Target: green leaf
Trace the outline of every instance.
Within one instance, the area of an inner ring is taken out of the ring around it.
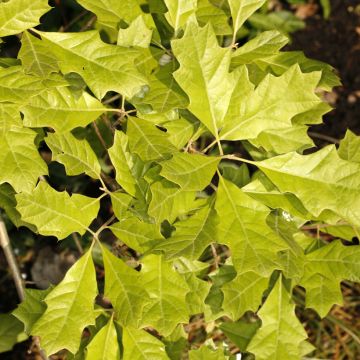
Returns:
[[[343,140],[341,140],[340,145],[338,151],[339,157],[342,159],[354,162],[360,163],[360,137],[353,133],[351,130],[347,130],[346,134]]]
[[[0,183],[8,182],[17,192],[23,191],[27,192],[31,192],[34,188],[38,180],[39,176],[48,174],[48,170],[46,164],[40,156],[34,143],[36,135],[35,131],[23,127],[19,113],[15,106],[0,104],[0,131],[1,135],[0,140],[0,162],[2,165],[2,170],[0,176]]]
[[[150,302],[144,307],[141,322],[142,326],[150,326],[155,328],[158,332],[164,336],[170,335],[179,323],[188,323],[189,317],[186,300],[186,294],[190,291],[184,279],[174,269],[171,263],[165,262],[162,256],[150,255],[142,259],[142,280],[144,289],[148,292]]]
[[[162,169],[160,174],[167,179],[179,185],[183,189],[189,191],[198,191],[202,190],[209,185],[215,173],[220,160],[219,158],[187,153],[175,153],[172,158],[161,163]]]
[[[334,72],[334,67],[320,61],[309,59],[301,51],[290,51],[288,52],[281,52],[275,55],[269,57],[258,59],[255,62],[260,69],[267,72],[270,70],[277,76],[281,75],[296,63],[300,67],[302,72],[307,73],[318,71],[322,72],[321,78],[318,85],[321,88],[326,91],[330,91],[335,86],[342,85],[338,77]]]
[[[215,212],[210,205],[208,205],[198,211],[192,216],[183,221],[179,221],[173,224],[177,230],[167,239],[158,243],[155,247],[156,249],[164,251],[164,256],[168,259],[182,257],[192,260],[198,259],[207,246],[212,243],[217,241],[216,225],[218,220]]]
[[[277,54],[280,49],[286,45],[289,41],[288,37],[287,37],[278,31],[274,30],[262,32],[254,38],[250,40],[236,50],[232,55],[231,65],[234,67],[237,67],[244,64],[249,64],[256,60],[268,57]]]
[[[0,314],[0,340],[1,338],[0,347],[0,353],[10,351],[16,343],[22,342],[27,339],[27,335],[23,331],[23,324],[16,318],[11,314]]]
[[[295,194],[301,201],[307,210],[317,217],[321,215],[325,210],[329,210],[353,224],[360,227],[360,195],[358,191],[360,184],[360,179],[358,175],[360,170],[360,164],[340,159],[334,146],[328,146],[313,154],[303,156],[296,153],[290,153],[259,162],[255,163],[283,193],[288,192]]]
[[[172,74],[176,67],[175,61],[171,61],[171,62],[160,67],[149,77],[149,90],[145,95],[145,97],[138,100],[132,101],[135,105],[140,104],[149,104],[154,112],[160,113],[164,113],[177,108],[186,108],[188,104],[188,100],[186,95],[176,82]]]
[[[285,244],[276,235],[266,223],[266,219],[269,214],[269,209],[260,203],[252,199],[236,186],[224,178],[220,177],[219,187],[217,193],[215,208],[218,214],[221,214],[218,228],[219,238],[219,242],[228,245],[231,251],[234,265],[239,275],[255,269],[259,275],[267,276],[275,269],[279,267],[277,256],[277,252],[285,248]]]
[[[53,54],[57,57],[59,66],[63,73],[75,72],[82,76],[85,81],[97,98],[102,99],[108,91],[116,91],[130,98],[138,92],[142,86],[146,84],[146,80],[135,67],[134,62],[139,55],[136,50],[113,45],[109,45],[101,41],[98,31],[89,31],[80,33],[60,33],[38,32],[45,44]]]
[[[255,334],[257,330],[260,326],[260,320],[253,322],[248,321],[244,320],[240,320],[237,322],[225,322],[220,325],[220,328],[224,333],[237,347],[243,351],[245,351],[250,341]]]
[[[54,72],[58,72],[59,68],[58,67],[56,58],[50,53],[49,53],[48,49],[41,40],[32,35],[28,32],[23,32],[21,40],[21,48],[18,57],[21,61],[21,62],[26,73],[46,78],[50,73]]]
[[[296,115],[309,110],[317,106],[321,101],[318,96],[314,92],[321,76],[321,72],[315,72],[308,74],[303,74],[298,66],[294,65],[280,77],[276,77],[268,74],[254,90],[250,90],[252,86],[246,85],[247,92],[240,102],[236,101],[239,97],[237,91],[235,90],[224,126],[220,134],[220,139],[225,140],[239,140],[256,138],[262,131],[288,128],[291,124],[291,119]],[[243,82],[248,83],[247,77],[241,76],[237,87],[242,93]]]
[[[34,325],[32,331],[32,335],[39,336],[41,340],[41,346],[46,352],[48,356],[53,354],[64,348],[75,354],[79,348],[83,329],[87,326],[95,324],[95,318],[94,303],[97,292],[97,287],[95,270],[91,255],[91,247],[90,250],[77,261],[70,269],[63,280],[46,296],[45,301],[47,308],[45,312]]]
[[[138,217],[132,216],[114,224],[110,228],[113,233],[123,242],[129,247],[135,250],[140,253],[143,253],[153,248],[156,243],[161,241],[163,237],[160,232],[159,226],[155,224],[152,224],[141,221]]]
[[[16,209],[16,201],[15,196],[16,192],[8,183],[0,184],[0,206],[6,213],[9,218],[13,223],[16,227],[25,226],[31,229],[36,231],[36,228],[29,224],[21,220],[21,215]]]
[[[186,296],[186,301],[188,305],[189,313],[192,314],[200,314],[205,312],[206,307],[205,300],[209,293],[211,286],[209,282],[199,279],[193,272],[183,274],[183,275],[190,289]]]
[[[118,30],[118,26],[121,20],[125,20],[128,24],[139,16],[143,14],[139,5],[139,1],[135,0],[126,0],[122,1],[112,0],[78,0],[77,2],[82,6],[95,14],[96,14],[98,21],[102,24],[112,29]]]
[[[54,129],[58,132],[67,132],[77,127],[84,127],[104,113],[106,109],[97,99],[83,91],[78,98],[75,94],[69,87],[58,87],[49,89],[31,97],[25,105],[20,108],[24,116],[24,125],[30,127],[50,127]]]
[[[23,105],[27,104],[27,103],[32,96],[40,94],[42,91],[55,86],[65,86],[67,85],[66,81],[57,74],[53,74],[47,79],[35,76],[27,75],[20,66],[12,66],[8,68],[0,68],[0,103],[7,102]]]
[[[46,310],[46,305],[44,301],[45,297],[51,292],[52,288],[51,287],[45,290],[29,289],[25,289],[25,298],[23,302],[11,313],[24,324],[26,334],[30,334],[33,326],[36,322],[43,314]]]
[[[237,32],[248,18],[265,3],[266,0],[228,0],[231,12],[232,19],[234,31],[234,41]]]
[[[133,157],[129,151],[128,140],[128,136],[120,131],[115,131],[114,144],[109,150],[109,154],[111,162],[114,166],[116,174],[116,180],[127,193],[135,197],[136,191],[136,186],[137,182],[133,175],[134,161]]]
[[[141,318],[141,314],[145,303],[148,298],[148,294],[144,288],[140,274],[135,270],[131,268],[120,259],[116,257],[102,245],[102,251],[105,270],[105,296],[109,298],[116,312],[118,320],[123,326],[128,326],[128,325],[137,327]]]
[[[121,46],[128,47],[132,47],[132,46],[144,48],[148,48],[150,44],[152,36],[153,31],[148,28],[145,22],[143,15],[139,15],[130,25],[128,28],[119,30],[117,44]]]
[[[224,10],[218,7],[214,6],[212,1],[206,0],[198,0],[196,15],[198,21],[201,26],[203,26],[210,23],[213,28],[216,35],[228,35],[232,34],[232,30],[228,22],[228,17]]]
[[[190,101],[188,108],[211,132],[216,137],[218,133],[218,129],[222,126],[235,84],[235,78],[229,71],[231,52],[230,48],[225,49],[219,46],[214,32],[211,26],[207,25],[202,28],[190,21],[187,27],[184,35],[181,39],[172,41],[172,48],[175,55],[180,64],[180,68],[173,74],[176,80],[189,97]]]
[[[168,360],[169,358],[165,351],[165,345],[159,340],[144,330],[127,327],[123,328],[123,340],[122,340],[124,349],[123,356],[123,360]]]
[[[100,329],[100,330],[91,341],[87,347],[87,351],[86,360],[118,360],[120,357],[120,350],[115,326],[113,322],[113,318],[111,318],[105,326]]]
[[[130,206],[131,201],[132,202],[133,198],[129,195],[125,193],[117,192],[113,192],[110,194],[113,210],[113,211],[118,220],[122,220],[128,214],[127,211]]]
[[[179,29],[183,28],[192,14],[194,14],[197,6],[197,0],[164,0],[165,3],[168,9],[168,11],[165,16],[170,25],[174,28],[176,35]]]
[[[189,353],[189,359],[192,360],[225,360],[229,358],[225,356],[223,350],[220,348],[216,350],[213,350],[208,347],[204,345],[199,348],[199,349],[195,350],[191,350]]]
[[[180,215],[186,213],[193,208],[195,196],[196,193],[192,191],[185,191],[176,185],[164,179],[155,182],[150,186],[151,198],[149,205],[148,214],[151,216],[159,223],[166,219],[171,223]]]
[[[33,27],[39,24],[39,18],[51,9],[49,5],[47,0],[35,0],[30,2],[27,0],[11,0],[0,2],[0,37],[18,34],[19,33],[25,30]]]
[[[163,125],[167,130],[168,137],[169,141],[179,149],[185,146],[189,141],[195,131],[196,125],[193,123],[183,118],[173,120],[163,124]]]
[[[314,147],[314,143],[307,133],[309,127],[305,125],[296,126],[298,125],[293,125],[286,128],[276,129],[270,129],[262,132],[258,135],[256,139],[250,139],[250,142],[257,147],[261,147],[267,151],[276,154],[281,154],[293,151],[297,151],[301,153],[304,150],[308,148]]]
[[[280,276],[265,303],[260,310],[258,314],[262,321],[262,325],[250,342],[247,351],[254,353],[257,360],[280,359],[298,360],[302,357],[301,344],[308,336],[295,314],[295,305],[292,303],[290,295],[283,284]]]
[[[66,192],[58,192],[49,186],[46,182],[41,181],[31,194],[21,193],[16,195],[17,205],[17,209],[22,216],[22,220],[35,225],[41,235],[55,236],[59,239],[64,239],[72,233],[77,232],[82,235],[87,231],[89,226],[96,216],[99,210],[100,203],[99,199],[90,198],[79,194],[74,194],[70,197]]]
[[[343,246],[340,241],[333,241],[332,243],[310,253],[306,255],[306,260],[304,268],[305,271],[302,279],[300,279],[300,284],[306,288],[306,306],[315,309],[322,318],[329,312],[333,304],[342,304],[342,296],[339,283],[343,280],[360,281],[360,269],[358,264],[358,260],[360,253],[360,246]]]
[[[239,166],[236,164],[228,162],[221,162],[219,166],[221,170],[222,174],[223,177],[236,185],[241,188],[250,182],[250,177],[249,170],[246,164],[241,164],[243,165]]]
[[[168,135],[164,132],[157,128],[154,124],[149,121],[137,118],[131,118],[128,119],[127,133],[129,140],[129,146],[131,151],[139,156],[144,161],[150,161],[164,158],[168,154],[176,152],[177,150],[173,144],[168,139]]]
[[[89,144],[86,140],[77,140],[71,133],[57,134],[50,134],[44,139],[52,152],[52,161],[56,161],[63,164],[65,166],[67,175],[72,176],[84,173],[95,179],[100,177],[101,168],[98,160],[95,154]]]
[[[262,301],[262,296],[268,285],[268,278],[262,276],[253,271],[249,271],[238,276],[233,280],[223,285],[221,289],[224,295],[223,308],[226,313],[230,315],[233,320],[237,320],[247,311],[251,311],[256,312]]]

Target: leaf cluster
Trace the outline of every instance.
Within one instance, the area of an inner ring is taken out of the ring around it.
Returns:
[[[359,138],[349,132],[338,149],[331,145],[317,151],[307,133],[309,126],[320,123],[324,114],[331,109],[319,96],[340,82],[329,65],[306,58],[301,52],[280,51],[289,41],[283,33],[273,30],[260,33],[240,47],[236,42],[243,26],[265,4],[265,0],[140,0],[78,0],[79,4],[97,16],[95,30],[79,32],[44,32],[33,28],[50,8],[45,0],[0,2],[0,37],[21,33],[21,47],[17,61],[0,60],[0,121],[1,139],[0,206],[16,226],[26,226],[36,233],[62,240],[75,233],[92,238],[91,244],[58,285],[46,290],[27,289],[25,301],[10,315],[1,315],[0,334],[7,333],[8,339],[0,348],[3,352],[23,337],[22,322],[27,334],[39,337],[42,347],[49,356],[65,349],[71,359],[178,359],[187,352],[190,359],[227,359],[232,356],[226,341],[224,345],[207,342],[197,349],[187,341],[184,329],[195,316],[227,332],[242,333],[244,337],[232,338],[241,353],[253,353],[257,359],[300,359],[312,350],[303,327],[296,315],[292,289],[301,285],[306,291],[306,304],[324,317],[333,305],[342,301],[339,283],[344,279],[360,281],[359,245],[345,246],[340,239],[351,240],[360,229],[360,181]],[[49,167],[54,162],[62,164],[68,177],[86,174],[102,194],[94,198],[78,193],[61,192],[48,183]],[[128,249],[133,257],[115,256],[102,236],[104,230],[111,231],[118,244]],[[94,221],[104,209],[104,196],[111,200],[110,219],[97,228]],[[333,242],[323,244],[308,228],[320,228],[333,235]],[[100,249],[105,284],[97,277],[93,257]]]

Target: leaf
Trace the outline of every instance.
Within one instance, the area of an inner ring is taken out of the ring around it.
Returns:
[[[100,330],[91,341],[87,347],[87,351],[86,360],[116,360],[120,358],[120,350],[115,326],[113,322],[113,318],[110,318],[107,325],[103,326]]]
[[[196,126],[195,124],[185,119],[181,118],[179,119],[173,120],[163,124],[163,126],[167,129],[168,139],[173,145],[180,149],[186,145],[194,133]]]
[[[168,11],[165,16],[170,25],[174,28],[176,35],[179,29],[183,28],[192,14],[194,14],[197,6],[197,0],[164,0],[165,3],[168,9]]]
[[[27,335],[23,331],[23,324],[16,318],[11,314],[0,314],[0,340],[1,338],[0,347],[0,353],[10,351],[16,343],[21,342],[27,339]]]
[[[36,322],[43,314],[46,310],[46,305],[44,301],[45,297],[51,292],[52,288],[51,287],[45,290],[29,289],[25,289],[25,298],[23,302],[11,313],[24,324],[26,334],[30,334],[33,326]]]
[[[186,301],[188,305],[189,313],[192,314],[200,314],[205,312],[206,307],[205,300],[209,293],[211,286],[209,282],[199,279],[194,273],[190,272],[183,275],[190,289],[186,296]]]
[[[15,106],[9,105],[4,105],[0,103],[0,146],[1,150],[0,155],[0,162],[2,165],[2,170],[0,176],[0,184],[7,182],[18,192],[22,191],[31,192],[34,188],[38,180],[39,176],[48,174],[48,170],[46,164],[40,156],[34,143],[36,134],[33,130],[22,127],[20,115]]]
[[[306,260],[304,268],[304,276],[300,280],[300,284],[306,288],[306,306],[315,309],[321,317],[325,317],[331,308],[333,304],[342,304],[342,296],[339,283],[343,280],[360,281],[360,271],[358,263],[358,259],[360,254],[360,246],[343,246],[340,241],[333,241],[332,243],[310,253],[306,255]]]
[[[74,194],[70,197],[66,192],[58,192],[52,188],[46,183],[41,181],[31,194],[21,193],[16,195],[17,205],[17,209],[22,216],[22,220],[35,225],[41,235],[55,236],[59,239],[64,239],[72,233],[77,232],[82,235],[87,231],[90,224],[95,218],[99,210],[100,203],[98,199],[91,198],[78,194]]]
[[[191,350],[189,353],[189,359],[192,360],[225,360],[229,358],[227,356],[226,358],[222,349],[213,350],[208,347],[204,345],[199,348],[199,349],[195,350]]]
[[[112,0],[78,0],[78,3],[85,8],[92,12],[96,15],[99,22],[112,29],[118,30],[118,26],[121,20],[125,20],[128,24],[139,16],[143,14],[137,0],[126,0],[122,1]]]
[[[276,283],[265,303],[260,310],[258,314],[262,321],[262,325],[250,342],[247,351],[254,353],[257,360],[280,359],[298,360],[302,357],[301,348],[301,344],[307,337],[306,333],[295,314],[295,305],[291,302],[291,297],[282,283],[281,278],[279,278]]]
[[[209,24],[202,28],[190,22],[186,28],[184,36],[181,39],[172,41],[172,48],[175,55],[180,64],[180,68],[174,73],[174,78],[189,97],[190,101],[188,108],[210,131],[215,136],[217,136],[218,130],[222,125],[230,100],[231,94],[235,85],[235,78],[229,71],[231,55],[230,48],[221,48],[218,43],[212,27]]]
[[[15,195],[16,193],[12,186],[6,183],[0,185],[0,206],[6,213],[9,218],[16,227],[25,226],[31,229],[36,231],[36,228],[29,224],[21,220],[21,215],[16,209],[16,202]]]
[[[113,211],[118,220],[121,220],[126,216],[128,208],[130,207],[130,204],[133,199],[131,196],[125,193],[117,192],[113,192],[110,194],[113,210]]]
[[[340,159],[334,146],[328,146],[313,154],[303,156],[296,153],[290,153],[259,162],[255,163],[279,189],[282,193],[289,192],[297,196],[301,201],[307,210],[317,217],[321,215],[325,210],[329,210],[356,226],[360,226],[360,194],[358,190],[360,185],[360,180],[358,175],[360,170],[359,164]],[[314,193],[317,194],[315,199]]]
[[[111,225],[110,230],[123,242],[129,247],[135,250],[140,253],[143,253],[153,248],[156,243],[161,241],[163,237],[160,232],[159,226],[155,224],[146,223],[134,216],[133,216]]]
[[[234,265],[239,275],[255,269],[259,275],[268,276],[273,270],[278,268],[277,252],[285,248],[285,244],[275,234],[266,223],[266,219],[269,214],[269,209],[260,203],[252,199],[235,185],[220,176],[220,179],[215,206],[216,211],[221,214],[218,228],[219,238],[219,242],[228,245],[230,248]]]
[[[247,42],[236,50],[232,55],[231,65],[234,67],[237,67],[244,64],[249,64],[256,60],[268,57],[277,54],[280,49],[286,45],[289,41],[288,37],[276,30],[269,30],[261,33],[257,36]]]
[[[261,147],[267,151],[276,154],[281,154],[293,151],[303,152],[305,149],[309,148],[314,147],[314,143],[307,133],[309,127],[305,125],[295,126],[297,125],[293,125],[286,128],[278,129],[270,129],[262,132],[258,135],[256,139],[250,139],[250,142],[257,147]]]
[[[183,189],[189,191],[198,191],[202,190],[209,185],[215,173],[220,160],[219,158],[187,153],[175,153],[171,159],[160,163],[162,168],[160,174],[167,179],[179,185]]]
[[[213,5],[212,1],[206,0],[198,0],[196,15],[198,21],[201,26],[203,26],[210,23],[213,28],[216,35],[228,35],[232,34],[232,30],[228,22],[228,17],[224,10],[220,8]]]
[[[231,12],[234,31],[234,41],[237,32],[248,18],[265,3],[266,0],[228,0]]]
[[[59,71],[56,58],[50,53],[49,53],[48,49],[41,40],[40,40],[26,31],[22,34],[20,51],[18,57],[21,61],[23,67],[26,73],[46,78],[50,73]]]
[[[220,133],[220,139],[225,140],[239,140],[256,138],[262,131],[288,128],[291,124],[291,119],[296,115],[309,110],[317,106],[321,101],[314,92],[320,78],[321,73],[315,72],[308,74],[303,74],[298,66],[296,65],[279,77],[268,75],[262,80],[255,90],[250,90],[251,86],[247,85],[248,89],[243,99],[239,102],[235,101],[240,97],[235,89],[233,97],[223,128]],[[244,83],[250,81],[241,75],[238,85],[239,92]]]
[[[97,294],[97,287],[95,270],[91,255],[91,247],[90,250],[77,261],[70,269],[63,280],[46,296],[45,301],[47,308],[45,312],[34,325],[32,331],[32,335],[40,336],[41,346],[49,356],[65,348],[75,355],[79,348],[83,329],[87,326],[95,324],[94,300]]]
[[[249,271],[238,276],[233,280],[223,285],[221,289],[224,295],[223,308],[226,313],[230,315],[233,320],[237,320],[247,311],[251,311],[256,312],[262,301],[262,296],[268,285],[268,278],[262,276],[253,271]]]
[[[100,178],[101,168],[98,160],[95,154],[89,144],[86,140],[77,140],[71,133],[57,134],[48,134],[45,140],[52,152],[52,161],[56,161],[63,164],[65,166],[67,175],[72,176],[84,173],[95,179]]]
[[[355,135],[351,130],[347,130],[346,134],[343,140],[341,140],[340,145],[338,150],[338,154],[340,158],[346,160],[354,162],[360,163],[360,137]]]
[[[301,51],[290,51],[288,52],[281,52],[269,57],[258,59],[255,62],[260,69],[267,72],[270,70],[277,76],[281,75],[296,63],[300,67],[302,72],[307,73],[321,71],[322,73],[318,86],[326,91],[330,91],[335,86],[342,85],[332,66],[317,60],[308,59]]]
[[[193,260],[198,259],[208,245],[214,242],[217,242],[217,236],[216,231],[217,217],[215,212],[209,204],[207,206],[199,210],[192,216],[182,221],[179,221],[174,224],[176,231],[167,239],[158,243],[155,247],[155,249],[163,251],[166,259],[171,259],[181,257],[185,257],[188,259]]]
[[[186,95],[176,82],[172,74],[176,67],[175,61],[171,61],[171,62],[157,69],[149,78],[149,91],[145,95],[145,97],[135,101],[135,104],[149,104],[154,112],[163,113],[178,108],[186,108],[188,104],[188,100]]]
[[[159,340],[144,330],[127,327],[123,328],[123,340],[122,340],[124,349],[123,358],[125,360],[165,360],[169,359],[165,351],[165,345]]]
[[[155,328],[158,332],[164,336],[169,335],[176,327],[180,323],[188,323],[189,315],[187,310],[186,295],[190,290],[184,280],[173,268],[168,262],[165,262],[162,256],[150,255],[142,259],[142,272],[141,270],[143,285],[144,289],[148,292],[150,302],[144,307],[141,322],[142,326],[150,326]]]
[[[107,110],[96,98],[83,91],[78,98],[74,94],[69,87],[58,87],[43,91],[39,94],[32,96],[26,104],[20,109],[24,115],[24,125],[30,127],[50,127],[61,133],[68,132],[77,127],[85,127],[91,122],[95,120]]]
[[[66,81],[57,74],[53,74],[46,79],[36,76],[26,75],[21,66],[12,66],[7,68],[0,68],[0,103],[9,102],[22,105],[26,104],[32,96],[40,94],[42,91],[55,86],[65,86],[67,85]]]
[[[105,296],[109,298],[116,312],[118,320],[123,326],[138,326],[141,318],[141,314],[145,303],[148,299],[148,294],[144,288],[140,274],[135,270],[131,268],[120,259],[111,254],[112,253],[103,246],[101,247],[105,269]]]
[[[246,164],[241,164],[243,165],[239,166],[236,164],[229,162],[222,162],[218,165],[221,171],[223,177],[236,185],[241,188],[250,182],[250,177],[249,170]]]
[[[135,178],[133,174],[134,160],[129,150],[128,143],[128,136],[120,131],[115,131],[114,144],[109,150],[109,154],[111,162],[114,166],[116,174],[116,180],[127,193],[135,197],[137,183]]]
[[[224,333],[237,347],[243,351],[245,351],[250,341],[260,326],[260,320],[255,321],[257,322],[252,322],[244,320],[240,320],[237,322],[223,322],[220,326],[220,328]]]
[[[128,118],[127,134],[129,139],[129,144],[130,150],[139,156],[144,161],[150,161],[164,158],[165,155],[173,153],[177,151],[175,147],[168,139],[168,135],[159,129],[152,123],[149,121],[137,118]]]
[[[160,223],[166,219],[171,223],[175,220],[177,216],[184,214],[191,210],[194,204],[195,192],[189,191],[185,191],[176,185],[164,179],[155,182],[150,186],[151,198],[148,210],[148,214],[153,217],[157,223]]]
[[[127,29],[119,29],[117,44],[124,47],[130,47],[132,46],[144,48],[149,48],[151,40],[153,31],[148,28],[145,22],[143,15],[139,15],[130,25]]]
[[[47,0],[35,0],[30,2],[27,0],[10,0],[5,2],[0,2],[0,37],[18,34],[19,33],[25,30],[33,27],[39,24],[39,18],[51,9],[49,5]]]
[[[146,82],[145,78],[139,72],[133,63],[139,54],[136,50],[126,48],[114,45],[109,45],[101,41],[98,31],[89,31],[79,33],[61,33],[37,32],[51,52],[57,57],[59,66],[62,72],[66,74],[72,72],[78,73],[85,81],[97,98],[102,99],[108,91],[115,91],[120,93],[129,98],[136,94]]]

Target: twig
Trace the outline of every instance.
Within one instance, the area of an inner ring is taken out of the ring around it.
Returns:
[[[84,250],[82,246],[79,238],[77,233],[72,233],[72,237],[77,248],[81,256],[84,252]]]
[[[0,218],[0,243],[3,250],[13,278],[17,292],[19,298],[21,302],[24,300],[25,296],[23,281],[21,275],[14,253],[9,239],[7,230],[4,221]]]
[[[330,143],[339,144],[340,144],[340,141],[337,139],[333,137],[323,134],[315,132],[308,132],[308,135],[314,138],[318,138],[318,139],[326,141]]]
[[[95,121],[92,124],[94,128],[96,134],[102,145],[107,152],[107,147],[106,143],[103,138],[97,125]]]

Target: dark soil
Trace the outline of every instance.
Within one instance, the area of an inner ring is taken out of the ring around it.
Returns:
[[[306,19],[306,27],[302,30],[297,32],[292,35],[293,41],[290,47],[293,50],[302,50],[308,57],[323,61],[332,65],[337,71],[341,79],[343,86],[335,88],[333,93],[328,96],[332,104],[336,108],[324,117],[325,124],[313,127],[312,130],[339,139],[343,138],[347,128],[349,128],[358,135],[360,135],[360,0],[331,0],[331,14],[328,20],[324,20],[320,12]]]

